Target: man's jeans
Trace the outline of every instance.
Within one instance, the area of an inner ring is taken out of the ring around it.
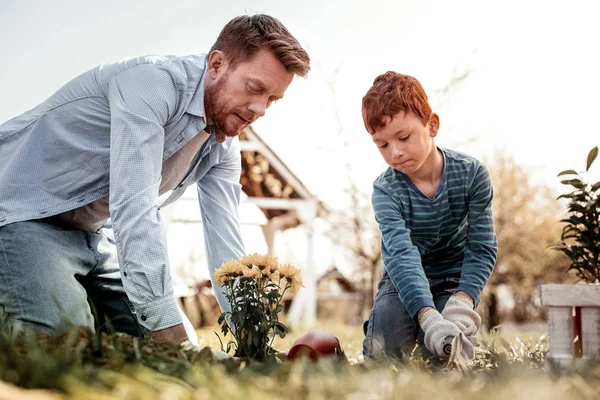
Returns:
[[[106,324],[108,318],[113,329],[140,337],[147,331],[139,325],[132,305],[124,292],[118,265],[115,247],[101,230],[95,233],[74,229],[65,229],[45,219],[13,223],[0,228],[0,321],[7,321],[11,324],[57,334],[74,325],[103,330],[110,329]]]
[[[378,290],[373,308],[370,313],[369,320],[364,324],[365,336],[363,344],[363,353],[366,358],[380,359],[385,358],[408,359],[415,346],[416,341],[422,347],[424,358],[433,360],[434,356],[424,345],[424,333],[400,300],[398,292],[394,286],[388,274],[385,270],[383,276],[378,285]],[[441,312],[450,296],[457,291],[460,278],[456,276],[443,278],[429,279],[430,288],[434,301],[437,310]]]

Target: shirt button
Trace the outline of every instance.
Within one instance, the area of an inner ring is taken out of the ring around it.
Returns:
[[[147,319],[148,318],[144,315],[142,315],[141,318],[142,321],[146,321]]]

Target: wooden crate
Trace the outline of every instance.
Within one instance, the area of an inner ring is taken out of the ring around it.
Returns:
[[[600,284],[550,284],[541,286],[541,295],[542,303],[548,307],[548,324],[550,349],[546,356],[546,365],[549,369],[562,371],[571,370],[579,370],[587,367],[591,364],[600,363]]]

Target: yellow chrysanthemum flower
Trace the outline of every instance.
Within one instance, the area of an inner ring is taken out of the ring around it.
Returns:
[[[237,276],[243,273],[243,268],[245,268],[239,261],[235,260],[230,260],[232,261],[222,263],[221,267],[214,272],[213,276],[217,282],[217,283],[221,285],[228,282],[232,278]]]
[[[270,278],[273,282],[279,281],[280,276],[278,268],[277,270],[271,273]]]
[[[248,278],[260,278],[261,276],[261,271],[257,268],[252,266],[248,267],[249,266],[243,266],[243,277]]]
[[[290,286],[290,293],[293,295],[297,294],[300,287],[303,287],[303,283],[300,276],[301,271],[290,264],[284,264],[279,267],[279,273],[281,277],[285,279]]]
[[[252,266],[256,255],[257,256],[259,255],[255,253],[255,254],[246,255],[239,259],[240,263],[246,266]]]
[[[300,277],[299,276],[294,278],[290,281],[288,280],[291,286],[290,289],[290,293],[295,296],[300,288],[300,287],[304,287],[303,283]]]
[[[254,266],[258,268],[261,272],[264,277],[269,277],[277,271],[278,267],[278,261],[277,257],[272,256],[268,255],[263,255],[255,253],[250,255],[245,256],[240,259],[240,263],[247,266]]]
[[[300,275],[300,270],[296,268],[290,264],[284,264],[279,267],[279,274],[284,278],[292,278],[296,277]]]

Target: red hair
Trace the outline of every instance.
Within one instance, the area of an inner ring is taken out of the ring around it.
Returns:
[[[376,77],[371,87],[363,98],[362,105],[363,120],[368,133],[373,134],[377,128],[382,128],[386,125],[385,116],[392,118],[402,111],[406,113],[411,112],[416,115],[426,126],[431,116],[432,110],[429,104],[427,95],[419,81],[411,76],[401,74],[391,71],[389,71]]]

